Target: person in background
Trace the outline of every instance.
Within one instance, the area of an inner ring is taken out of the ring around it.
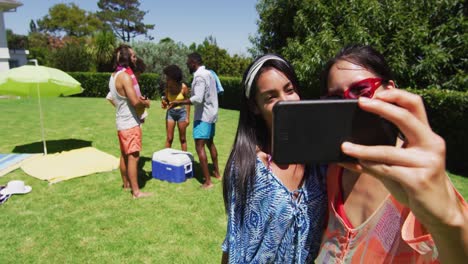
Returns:
[[[451,183],[445,171],[445,141],[431,130],[421,97],[395,88],[395,82],[390,69],[382,55],[370,46],[362,45],[352,45],[344,48],[332,59],[327,63],[322,76],[323,89],[329,97],[347,99],[359,99],[359,105],[362,109],[379,115],[395,124],[404,136],[398,140],[397,146],[365,146],[344,142],[341,150],[346,154],[357,159],[358,163],[329,164],[327,179],[329,208],[328,221],[317,263],[465,263],[468,259],[468,205]]]
[[[287,61],[278,55],[268,54],[257,58],[249,67],[243,76],[239,121],[233,148],[224,171],[223,184],[223,194],[227,218],[227,232],[222,248],[223,252],[222,263],[312,263],[318,252],[323,231],[327,206],[325,176],[326,167],[310,164],[278,164],[271,159],[272,111],[274,105],[280,101],[293,101],[300,100],[298,82],[294,69]]]
[[[187,151],[186,133],[186,129],[189,124],[190,114],[190,104],[186,104],[185,106],[176,106],[168,109],[166,116],[166,139],[165,148],[171,148],[174,136],[174,129],[177,122],[181,147],[182,151]],[[190,98],[188,86],[182,82],[183,77],[181,69],[176,65],[169,65],[163,69],[166,81],[165,98],[167,99],[161,101],[163,108],[167,108],[169,103],[176,100],[184,100]]]
[[[138,97],[134,84],[134,78],[128,73],[128,69],[134,68],[137,59],[135,53],[131,47],[122,43],[115,51],[115,65],[116,71],[110,76],[109,87],[116,112],[116,123],[121,153],[120,162],[120,170],[124,189],[130,188],[133,197],[138,198],[151,195],[151,193],[145,193],[140,191],[137,178],[138,177],[137,166],[142,145],[141,116],[137,113],[143,113],[145,109],[150,107],[150,100],[146,99],[140,95]]]
[[[134,65],[125,69],[127,73],[131,76],[132,80],[133,86],[137,95],[137,96],[141,96],[140,86],[139,85],[138,80],[140,77],[141,73],[142,73],[146,70],[146,66],[144,62],[141,58],[137,58],[137,59]],[[148,114],[148,112],[144,109],[143,108],[143,112],[139,113],[138,114],[140,118],[142,123],[143,123]],[[111,94],[110,90],[106,96],[106,98],[115,108],[115,104],[113,100],[112,93]],[[117,66],[117,70],[121,70],[124,68]]]
[[[172,101],[169,105],[170,108],[180,105],[194,104],[194,117],[193,136],[195,141],[196,149],[205,181],[201,187],[205,189],[211,188],[214,186],[212,182],[208,166],[208,161],[204,146],[207,146],[210,152],[214,169],[213,173],[215,178],[221,179],[219,172],[217,155],[218,155],[216,147],[214,143],[215,129],[215,125],[218,115],[218,98],[215,80],[210,72],[203,66],[202,57],[197,53],[190,53],[187,59],[187,66],[193,75],[193,79],[191,87],[191,96],[189,99]]]

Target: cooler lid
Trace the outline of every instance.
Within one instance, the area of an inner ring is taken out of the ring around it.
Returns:
[[[193,155],[189,152],[168,148],[164,149],[153,153],[153,155],[152,159],[155,161],[178,166],[180,165],[184,165],[193,161]]]

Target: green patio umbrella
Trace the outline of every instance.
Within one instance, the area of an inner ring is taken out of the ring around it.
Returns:
[[[0,73],[0,95],[12,95],[34,97],[38,98],[39,113],[43,144],[44,146],[44,154],[47,154],[47,150],[45,141],[42,110],[40,98],[43,97],[51,97],[71,95],[81,93],[83,90],[80,83],[68,74],[58,69],[44,66],[39,66],[26,65],[15,68]]]

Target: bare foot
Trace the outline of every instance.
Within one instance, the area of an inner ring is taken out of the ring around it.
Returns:
[[[219,175],[220,174],[215,171],[213,171],[214,177],[219,180],[222,178],[222,177]]]
[[[140,198],[149,197],[153,195],[153,193],[147,192],[139,192],[135,194],[133,194],[133,198],[135,199]]]
[[[205,183],[199,187],[206,190],[207,189],[213,188],[214,187],[214,183],[213,185],[210,181],[210,183]]]

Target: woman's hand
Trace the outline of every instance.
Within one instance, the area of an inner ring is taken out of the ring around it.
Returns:
[[[358,145],[347,142],[343,143],[342,148],[343,152],[358,159],[359,163],[354,165],[341,164],[349,169],[370,174],[381,180],[396,199],[410,208],[417,218],[427,227],[437,227],[441,225],[456,225],[464,221],[463,210],[460,209],[459,202],[445,171],[445,141],[431,130],[427,118],[422,99],[417,95],[398,89],[390,89],[377,94],[374,99],[360,98],[359,105],[362,109],[379,115],[397,125],[406,138],[403,148],[388,146],[366,146]]]
[[[164,100],[162,100],[161,103],[161,108],[166,109],[168,105],[166,101]]]
[[[184,99],[186,100],[179,100],[171,101],[169,104],[169,108],[171,108],[181,105],[187,105],[191,103],[189,99]]]
[[[178,101],[171,101],[173,102],[169,102],[168,106],[168,110],[169,109],[173,108],[179,105]]]

